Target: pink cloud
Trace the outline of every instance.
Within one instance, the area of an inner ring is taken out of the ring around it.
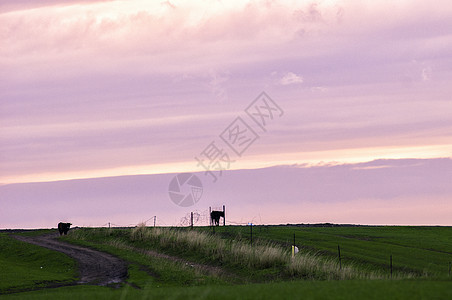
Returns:
[[[297,84],[303,83],[303,78],[300,76],[294,73],[290,72],[287,72],[280,80],[281,85]]]
[[[214,138],[264,89],[288,112],[248,154],[249,158],[267,154],[266,161],[276,157],[283,160],[287,153],[300,153],[295,162],[304,162],[303,152],[325,151],[364,148],[385,149],[436,146],[443,148],[450,145],[451,75],[450,51],[452,40],[445,29],[451,27],[450,5],[442,0],[435,5],[421,1],[360,3],[343,1],[318,3],[273,2],[213,3],[177,2],[140,5],[130,2],[73,2],[69,5],[56,5],[48,0],[43,6],[23,1],[0,14],[0,40],[0,113],[2,129],[0,135],[1,173],[9,176],[45,172],[63,172],[189,161]],[[303,84],[281,85],[272,72],[286,77],[285,82],[300,82],[303,74]],[[408,150],[403,157],[412,157]]]

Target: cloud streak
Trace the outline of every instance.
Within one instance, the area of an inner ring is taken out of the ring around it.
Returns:
[[[284,85],[296,84],[303,83],[303,79],[302,77],[295,74],[296,73],[289,72],[283,76],[280,81],[281,84]]]
[[[179,226],[181,218],[191,211],[207,212],[209,207],[226,205],[228,224],[244,224],[251,222],[258,224],[312,223],[321,222],[396,225],[451,225],[450,215],[452,211],[450,200],[452,193],[450,182],[452,164],[451,159],[403,160],[379,160],[366,163],[329,166],[283,166],[261,169],[228,171],[215,183],[202,173],[197,173],[204,186],[203,198],[193,207],[185,208],[176,206],[168,197],[168,185],[174,174],[131,176],[39,183],[15,184],[0,186],[0,195],[2,199],[2,209],[0,213],[0,228],[32,228],[55,227],[59,221],[68,221],[78,226],[100,226],[109,222],[122,226],[133,226],[157,214],[157,226]]]

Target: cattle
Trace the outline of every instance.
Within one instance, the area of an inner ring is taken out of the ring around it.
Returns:
[[[69,232],[70,226],[73,224],[69,223],[64,223],[60,222],[58,225],[58,229],[60,234],[60,236],[64,234],[65,235],[67,235],[68,230]]]
[[[211,220],[213,225],[219,226],[219,222],[220,218],[221,217],[225,218],[224,211],[212,211],[211,214]]]

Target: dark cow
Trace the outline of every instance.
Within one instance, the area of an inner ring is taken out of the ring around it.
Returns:
[[[63,235],[64,232],[64,235],[67,235],[68,230],[69,232],[70,226],[73,224],[69,223],[64,223],[60,222],[58,225],[58,228],[60,235]]]
[[[222,211],[212,211],[211,214],[211,220],[213,225],[219,226],[219,222],[221,216],[222,217],[224,218],[224,212]]]

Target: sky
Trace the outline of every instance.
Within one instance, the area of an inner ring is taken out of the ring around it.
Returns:
[[[143,222],[152,227],[156,215],[156,226],[187,226],[190,219],[190,212],[194,212],[195,225],[205,226],[209,224],[208,216],[209,208],[220,211],[225,204],[227,225],[267,224],[333,223],[379,225],[450,225],[452,186],[450,180],[452,173],[452,160],[448,158],[437,159],[413,159],[379,160],[363,163],[306,167],[295,165],[277,166],[259,169],[233,170],[226,172],[215,182],[202,172],[195,174],[202,180],[203,190],[201,199],[193,206],[185,207],[176,205],[168,197],[169,183],[175,174],[132,175],[113,177],[34,183],[11,184],[0,187],[2,198],[1,228],[54,228],[59,221],[70,222],[76,226],[131,226]]]
[[[1,207],[0,228],[51,226],[63,213],[52,204],[58,198],[65,206],[71,201],[83,208],[85,190],[73,191],[73,186],[86,182],[104,204],[119,209],[102,219],[102,213],[77,216],[81,225],[106,223],[100,220],[118,218],[117,224],[135,223],[146,217],[135,211],[125,217],[117,206],[132,200],[125,183],[135,178],[145,178],[154,189],[167,191],[169,182],[176,173],[195,172],[204,181],[205,195],[194,207],[183,209],[173,204],[165,192],[157,193],[147,209],[165,215],[170,225],[192,209],[205,210],[210,204],[237,203],[220,196],[225,184],[248,204],[246,213],[238,211],[235,220],[254,219],[255,203],[262,196],[246,172],[283,182],[276,189],[286,199],[266,200],[260,220],[270,223],[302,222],[355,222],[378,224],[433,224],[452,225],[452,219],[440,214],[451,209],[450,183],[452,148],[452,84],[452,5],[446,1],[355,1],[40,1],[21,0],[0,2],[0,195]],[[361,181],[343,182],[361,164],[388,162],[387,172],[413,160],[423,165],[422,181],[402,188],[388,198],[383,196],[388,178],[404,182],[411,173],[378,173],[379,168],[369,170],[378,188],[356,197]],[[323,176],[317,178],[309,201],[289,190],[299,187],[286,183],[286,166],[293,166],[299,173],[322,171],[327,176],[342,166],[343,175],[331,177],[334,183],[323,185]],[[221,150],[223,171],[215,185],[195,158],[201,158],[212,143]],[[254,139],[237,153],[225,138],[237,124],[246,124]],[[399,210],[379,208],[400,218],[388,218],[365,211],[347,212],[353,201],[377,206],[391,198]],[[282,211],[291,205],[294,196],[301,210],[308,209],[308,216],[301,217],[270,214],[276,204]],[[107,198],[117,176],[121,176],[122,197]],[[264,102],[274,108],[255,116],[251,111]],[[142,202],[152,196],[144,184],[137,187]],[[331,199],[338,191],[344,191],[344,207]],[[45,220],[32,214],[41,205],[49,214]],[[412,192],[420,184],[426,188],[422,196]],[[422,216],[428,207],[438,218]],[[47,192],[27,194],[31,186]],[[16,208],[26,206],[27,215]],[[444,175],[446,181],[438,180],[438,173]],[[328,186],[332,193],[322,193]],[[405,213],[417,218],[405,218]]]

